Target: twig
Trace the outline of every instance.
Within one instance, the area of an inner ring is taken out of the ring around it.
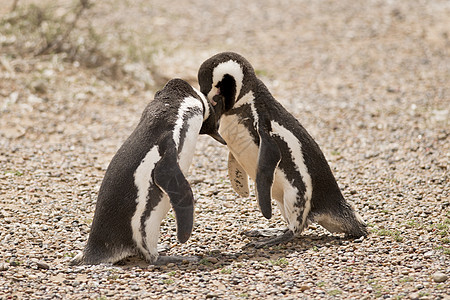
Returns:
[[[40,49],[36,54],[36,56],[47,54],[55,50],[56,49],[60,49],[63,44],[68,38],[73,29],[75,28],[78,21],[85,10],[89,8],[89,0],[80,0],[80,7],[76,14],[74,19],[70,25],[63,34],[59,36],[49,43]]]
[[[18,0],[14,0],[13,3],[11,10],[11,12],[14,12],[16,10],[18,2]]]

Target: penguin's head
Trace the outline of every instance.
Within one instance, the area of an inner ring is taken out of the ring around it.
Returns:
[[[203,106],[203,122],[199,134],[207,134],[209,135],[222,144],[226,145],[225,141],[218,132],[219,124],[219,119],[212,105],[201,92],[194,88],[193,88],[200,98],[202,102]]]
[[[213,106],[216,114],[216,118],[220,119],[221,115],[232,109],[236,102],[249,91],[252,89],[252,84],[255,80],[256,76],[253,68],[247,60],[239,54],[231,52],[224,52],[215,55],[204,62],[200,67],[198,74],[198,79],[201,92],[206,96]]]

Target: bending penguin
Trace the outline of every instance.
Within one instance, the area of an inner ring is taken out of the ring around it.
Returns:
[[[282,234],[254,243],[255,248],[286,242],[301,234],[308,222],[316,222],[331,232],[345,233],[349,236],[356,237],[366,236],[368,232],[365,223],[343,196],[324,156],[318,145],[305,129],[280,103],[276,101],[262,81],[257,78],[251,65],[245,58],[236,53],[224,52],[211,57],[201,65],[198,74],[200,88],[213,105],[220,122],[219,133],[226,142],[229,149],[228,172],[233,188],[243,197],[249,196],[248,175],[255,181],[257,199],[262,214],[269,220],[272,215],[271,198],[275,199],[287,224],[287,228]]]
[[[193,228],[194,208],[193,194],[185,175],[192,160],[196,141],[199,134],[208,134],[223,142],[217,134],[217,122],[211,105],[202,94],[180,79],[173,79],[166,84],[163,89],[155,94],[155,99],[147,105],[136,128],[114,156],[107,169],[100,188],[94,216],[89,237],[85,249],[70,262],[74,265],[85,264],[114,263],[132,255],[140,254],[150,263],[156,263],[158,259],[157,243],[159,238],[161,222],[172,206],[175,214],[178,240],[183,243],[189,239]],[[169,259],[162,263],[171,261],[169,257],[159,257]]]

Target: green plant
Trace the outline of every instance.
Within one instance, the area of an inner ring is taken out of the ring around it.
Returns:
[[[407,228],[412,228],[421,229],[425,226],[423,224],[418,222],[419,221],[414,220],[410,220],[405,223]]]
[[[230,274],[232,273],[232,269],[230,268],[224,268],[219,272],[222,274]]]
[[[174,280],[172,279],[164,279],[163,282],[164,284],[169,285],[174,283]]]
[[[5,176],[7,174],[12,174],[16,176],[22,176],[23,174],[23,172],[16,170],[17,171],[11,170],[8,170],[4,171]]]
[[[285,266],[289,265],[289,261],[285,258],[279,258],[275,260],[271,260],[269,261],[272,265],[277,266]]]
[[[411,277],[404,277],[406,278],[402,278],[398,281],[403,283],[407,282],[411,282],[415,280]]]
[[[342,294],[342,291],[335,289],[336,290],[331,290],[327,292],[330,296],[336,296]]]
[[[208,266],[211,266],[212,264],[208,259],[204,258],[200,260],[199,263],[200,264]]]
[[[447,222],[446,224],[445,220],[443,223],[440,223],[436,224],[436,228],[439,230],[448,230],[449,226]]]
[[[111,275],[110,275],[106,278],[108,278],[108,280],[114,281],[118,279],[119,277],[119,275],[115,274]]]
[[[372,232],[380,236],[389,236],[393,237],[395,241],[399,242],[403,241],[403,237],[402,237],[400,232],[395,230],[381,229],[372,229]]]
[[[325,282],[321,281],[320,281],[315,284],[319,287],[321,287],[325,286]]]

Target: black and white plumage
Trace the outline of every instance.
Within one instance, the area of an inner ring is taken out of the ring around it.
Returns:
[[[248,196],[248,175],[255,181],[257,198],[262,214],[268,219],[272,217],[271,198],[275,199],[288,226],[282,235],[254,245],[259,246],[276,244],[291,239],[302,232],[308,221],[318,223],[331,232],[345,233],[350,236],[359,237],[368,235],[366,226],[360,217],[344,198],[322,152],[317,144],[304,128],[280,103],[276,101],[262,81],[257,78],[251,65],[246,59],[236,53],[224,52],[211,57],[200,66],[198,76],[201,92],[206,95],[213,105],[220,120],[219,132],[226,142],[229,149],[229,174],[234,190],[243,197]]]
[[[205,133],[217,137],[217,122],[211,105],[201,93],[193,88],[186,82],[180,79],[173,79],[168,82],[162,90],[156,93],[155,99],[147,105],[136,128],[114,156],[108,167],[100,188],[91,230],[85,249],[73,259],[72,264],[87,264],[114,263],[128,256],[140,254],[149,262],[154,263],[158,257],[157,244],[160,232],[160,223],[172,206],[176,219],[178,240],[183,243],[189,239],[193,227],[194,211],[194,200],[192,191],[185,175],[192,160],[198,135]]]

